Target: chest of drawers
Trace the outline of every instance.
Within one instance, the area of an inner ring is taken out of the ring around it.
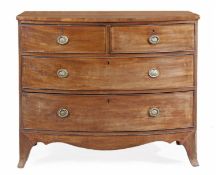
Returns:
[[[199,16],[190,12],[25,12],[17,16],[19,24],[20,99],[20,159],[18,167],[24,167],[31,149],[38,141],[46,144],[54,142],[62,142],[81,147],[93,149],[106,150],[122,149],[156,141],[164,141],[170,143],[174,141],[179,145],[184,146],[192,166],[198,166],[196,151],[196,91],[197,43],[197,22]]]

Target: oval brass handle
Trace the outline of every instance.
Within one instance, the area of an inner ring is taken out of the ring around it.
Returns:
[[[149,43],[155,45],[159,43],[160,39],[158,35],[151,35],[149,38]]]
[[[67,36],[63,35],[61,35],[57,37],[57,42],[58,44],[63,45],[67,44],[69,40]]]
[[[57,112],[57,114],[60,118],[64,118],[69,116],[69,111],[68,110],[64,108],[60,108]]]
[[[156,117],[160,115],[160,110],[157,108],[150,108],[149,111],[149,116],[152,117]]]
[[[69,74],[70,73],[66,70],[68,69],[59,69],[57,72],[57,76],[60,78],[67,78]]]
[[[150,69],[148,73],[151,78],[155,78],[159,76],[160,73],[158,69],[154,68],[153,68],[151,69]]]

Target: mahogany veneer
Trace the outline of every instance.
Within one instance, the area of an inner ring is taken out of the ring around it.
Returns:
[[[19,23],[20,95],[20,159],[18,167],[24,167],[31,149],[38,142],[50,143],[55,142],[62,142],[85,148],[104,150],[110,150],[127,148],[155,141],[165,141],[169,143],[174,141],[185,147],[190,161],[193,166],[197,166],[196,139],[196,132],[197,124],[196,120],[197,70],[197,21],[200,17],[194,13],[182,11],[173,12],[128,12],[24,12],[17,16]]]

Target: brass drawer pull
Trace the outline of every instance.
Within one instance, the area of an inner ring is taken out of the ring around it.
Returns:
[[[57,114],[60,118],[64,118],[69,116],[69,111],[68,110],[64,108],[60,108],[57,113]]]
[[[159,76],[159,74],[160,74],[158,69],[154,68],[150,69],[148,73],[151,78],[155,78]]]
[[[149,43],[155,45],[159,43],[160,39],[158,35],[151,35],[149,38]]]
[[[57,76],[60,78],[67,78],[69,74],[70,73],[66,70],[68,69],[59,69],[57,72]]]
[[[160,115],[160,110],[157,108],[150,108],[149,111],[149,116],[152,117],[156,117]]]
[[[67,36],[63,35],[61,35],[57,37],[57,42],[58,44],[63,45],[67,44],[69,40]]]

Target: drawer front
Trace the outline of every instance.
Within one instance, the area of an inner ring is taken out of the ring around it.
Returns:
[[[32,25],[22,25],[21,28],[21,47],[23,52],[41,52],[64,53],[101,53],[105,52],[105,27],[101,26],[54,26]]]
[[[134,90],[157,89],[170,88],[193,87],[193,56],[188,55],[186,56],[181,56],[150,58],[110,58],[112,59],[104,58],[45,58],[23,57],[22,82],[23,88],[68,90]],[[66,73],[66,78],[60,75]],[[159,73],[155,77],[154,73]],[[150,73],[154,75],[152,77]]]
[[[144,95],[102,95],[95,96],[91,95],[87,96],[63,95],[24,93],[22,97],[22,120],[24,128],[29,129],[54,130],[57,131],[140,131],[155,130],[168,129],[192,127],[193,125],[193,92],[176,92],[174,93],[148,94]]]
[[[162,52],[185,51],[189,51],[194,50],[194,24],[180,24],[178,25],[150,25],[146,26],[142,25],[134,26],[117,26],[111,28],[111,37],[112,49],[111,47],[112,52],[121,53],[134,53],[157,52]]]

